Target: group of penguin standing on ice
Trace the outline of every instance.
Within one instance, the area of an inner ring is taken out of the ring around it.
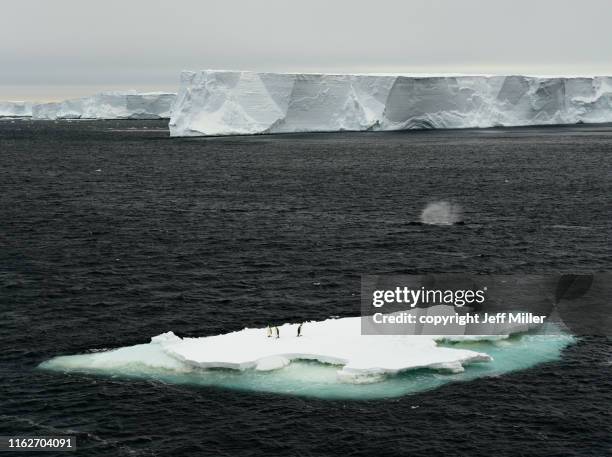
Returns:
[[[276,339],[280,338],[280,334],[279,330],[277,326],[273,326],[269,325],[267,327],[267,337],[269,338],[273,336],[274,333]],[[301,331],[303,324],[301,322],[297,328],[297,335],[295,336],[299,337],[303,335],[301,335]]]

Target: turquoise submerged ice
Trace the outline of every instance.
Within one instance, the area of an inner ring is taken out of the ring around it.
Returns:
[[[181,339],[170,332],[152,339],[150,343],[101,352],[57,357],[42,363],[40,368],[62,372],[74,372],[135,379],[150,379],[162,382],[306,396],[331,399],[370,399],[396,397],[436,388],[448,383],[490,376],[497,376],[559,359],[563,349],[575,340],[568,334],[544,334],[532,331],[507,337],[472,340],[456,336],[452,342],[429,336],[363,336],[358,334],[343,338],[331,334],[328,341],[319,341],[317,331],[329,330],[330,326],[347,329],[353,328],[358,317],[304,324],[304,337],[295,337],[295,326],[288,324],[281,326],[281,339],[266,337],[265,329],[249,329],[212,337]],[[248,349],[240,345],[249,340],[253,340]],[[378,351],[380,363],[376,363],[372,358]],[[331,344],[332,337],[337,344]]]

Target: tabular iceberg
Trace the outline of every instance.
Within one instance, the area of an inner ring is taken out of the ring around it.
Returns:
[[[172,369],[181,364],[204,369],[219,368],[246,370],[268,371],[286,367],[292,360],[313,360],[339,366],[338,379],[345,382],[379,381],[381,376],[419,368],[425,368],[461,372],[464,364],[490,361],[491,357],[486,354],[464,349],[455,349],[438,346],[436,340],[442,338],[433,336],[361,335],[361,317],[354,317],[306,323],[304,336],[296,337],[297,324],[285,324],[280,327],[280,338],[267,338],[264,329],[248,329],[221,335],[198,338],[180,338],[170,332],[151,338],[151,344],[156,345],[164,353],[164,357],[155,358],[152,363],[166,365],[168,359],[172,361]],[[101,364],[116,362],[118,353],[108,352],[93,355]],[[127,359],[119,357],[123,364]],[[474,337],[454,337],[468,339]],[[492,336],[494,340],[500,337]]]
[[[169,118],[177,94],[160,92],[140,93],[133,91],[124,92],[102,92],[91,96],[57,102],[36,104],[32,108],[32,119],[50,120],[59,119],[156,119]]]
[[[347,74],[296,74],[206,70],[198,72],[182,72],[179,91],[170,122],[170,136],[203,136],[275,133],[421,129],[426,128],[463,128],[612,122],[612,77],[539,77],[515,75],[505,76],[427,76]]]
[[[15,118],[30,117],[32,116],[32,111],[33,103],[24,101],[0,101],[0,118],[5,117]]]

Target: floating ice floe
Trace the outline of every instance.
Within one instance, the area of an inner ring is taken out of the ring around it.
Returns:
[[[396,374],[402,371],[419,368],[426,368],[462,371],[463,364],[491,361],[487,354],[467,350],[439,347],[433,336],[377,335],[361,335],[361,318],[356,317],[305,323],[302,337],[297,337],[297,324],[286,324],[278,328],[280,337],[265,337],[263,329],[245,329],[237,332],[202,338],[179,338],[171,334],[153,338],[151,343],[159,343],[166,354],[191,366],[202,368],[225,368],[241,370],[250,369],[266,371],[286,367],[292,360],[311,360],[339,366],[338,376],[340,380],[351,382],[355,379],[366,379],[370,375]]]
[[[170,123],[171,136],[198,136],[300,132],[313,132],[463,128],[612,122],[612,77],[542,77],[515,75],[505,76],[482,76],[468,75],[446,76],[404,75],[260,73],[244,71],[205,70],[197,72],[182,72],[180,87]]]
[[[297,323],[279,326],[280,337],[267,337],[266,329],[246,329],[226,334],[197,338],[181,338],[170,332],[153,337],[150,343],[86,354],[56,357],[41,364],[41,368],[58,371],[96,373],[158,379],[168,382],[208,385],[336,398],[371,398],[401,395],[438,386],[446,382],[506,372],[558,357],[562,348],[572,341],[568,335],[526,335],[516,338],[503,335],[441,337],[421,335],[362,335],[360,317],[304,323],[301,337],[296,337]]]

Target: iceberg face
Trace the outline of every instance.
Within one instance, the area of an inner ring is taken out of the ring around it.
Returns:
[[[0,101],[0,118],[5,117],[17,118],[28,117],[32,117],[32,108],[33,104],[32,102],[18,101]]]
[[[156,119],[169,118],[176,95],[171,93],[154,92],[150,93],[138,93],[134,91],[125,92],[103,92],[87,97],[56,102],[37,104],[32,107],[32,118],[45,120],[64,119]]]
[[[268,337],[265,329],[248,329],[226,334],[200,338],[180,338],[170,332],[153,337],[150,343],[88,354],[56,357],[41,364],[40,368],[56,371],[113,375],[142,379],[158,379],[165,382],[211,386],[330,398],[379,398],[399,396],[437,387],[445,383],[499,374],[532,366],[538,363],[559,358],[562,349],[573,342],[573,338],[567,334],[555,335],[526,334],[519,336],[455,336],[449,339],[434,336],[378,335],[361,335],[361,321],[359,317],[303,323],[302,336],[296,337],[297,324],[286,324],[279,327],[280,338]]]
[[[205,70],[200,72],[182,72],[181,84],[170,122],[171,136],[196,136],[304,132],[395,130],[426,128],[466,128],[612,122],[612,77],[535,77],[515,75],[511,76],[442,76],[287,74]]]

